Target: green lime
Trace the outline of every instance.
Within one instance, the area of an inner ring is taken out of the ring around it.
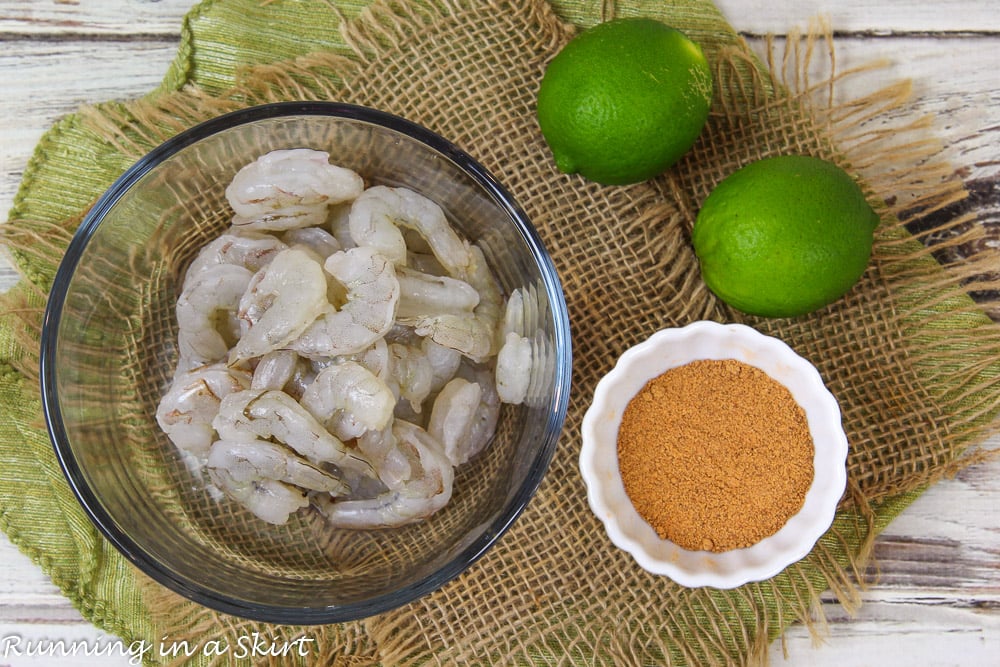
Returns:
[[[692,241],[705,283],[722,300],[743,312],[770,317],[791,317],[811,312],[840,298],[856,283],[868,265],[878,218],[857,183],[838,166],[818,158],[790,155],[758,160],[727,176],[706,198],[694,224]]]
[[[538,122],[560,171],[577,174],[606,185],[636,183],[663,173],[692,147],[707,120],[712,94],[712,79],[709,65],[700,47],[677,30],[650,18],[630,18],[607,21],[584,31],[568,43],[549,64],[541,82],[537,99]]]

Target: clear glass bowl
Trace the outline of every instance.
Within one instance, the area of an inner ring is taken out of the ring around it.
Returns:
[[[251,108],[213,119],[165,142],[128,170],[99,200],[80,225],[53,282],[41,339],[41,385],[46,421],[59,461],[78,499],[97,527],[129,560],[158,582],[208,607],[247,618],[287,624],[331,623],[361,618],[400,606],[447,583],[483,555],[520,515],[545,473],[564,423],[570,386],[571,348],[567,310],[557,273],[535,230],[509,193],[469,155],[430,131],[387,113],[339,103],[282,103]],[[267,525],[232,503],[215,501],[206,492],[203,478],[191,472],[154,421],[155,407],[172,376],[176,357],[175,302],[186,265],[202,245],[228,227],[231,216],[223,191],[238,169],[266,151],[303,146],[328,151],[333,162],[358,171],[369,185],[407,186],[437,201],[466,238],[479,244],[506,293],[521,287],[536,300],[530,325],[536,354],[528,396],[522,406],[504,406],[494,440],[486,451],[457,471],[452,502],[424,523],[391,530],[353,531],[331,529],[315,511],[299,512],[284,526]]]
[[[779,339],[764,335],[745,325],[702,321],[680,328],[662,330],[622,354],[615,367],[597,384],[592,403],[583,419],[580,469],[587,487],[589,504],[615,545],[630,553],[639,565],[652,573],[666,575],[685,587],[733,588],[748,582],[766,579],[806,556],[830,526],[846,486],[846,462],[848,442],[842,426],[840,408],[815,367]],[[673,368],[701,359],[734,359],[759,368],[787,387],[798,404],[803,408],[814,445],[813,480],[801,508],[779,531],[749,547],[721,552],[687,550],[659,536],[652,526],[643,519],[627,495],[619,471],[617,440],[623,413],[629,402],[650,380]]]

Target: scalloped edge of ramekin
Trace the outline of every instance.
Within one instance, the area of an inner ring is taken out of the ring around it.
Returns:
[[[612,543],[629,553],[644,570],[665,576],[686,587],[734,588],[746,583],[768,579],[806,556],[830,527],[846,485],[847,438],[843,428],[839,403],[827,388],[818,370],[780,339],[765,335],[746,325],[699,321],[680,328],[663,329],[623,353],[612,370],[596,384],[593,400],[582,421],[582,446],[579,462],[591,510],[601,520]],[[659,537],[653,528],[638,514],[624,488],[618,467],[617,436],[625,407],[647,382],[670,369],[701,359],[735,359],[759,368],[787,387],[805,412],[814,447],[814,478],[800,510],[776,533],[750,547],[722,552],[690,551]]]

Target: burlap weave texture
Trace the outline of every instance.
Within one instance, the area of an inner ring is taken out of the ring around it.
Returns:
[[[867,134],[861,121],[883,99],[857,110],[816,106],[811,85],[788,91],[753,59],[732,33],[715,29],[715,8],[673,16],[667,6],[659,10],[703,43],[716,68],[717,98],[707,132],[678,168],[653,182],[622,188],[604,187],[556,172],[534,121],[533,100],[545,64],[574,32],[541,1],[378,5],[344,27],[345,53],[324,52],[245,70],[234,89],[217,96],[193,88],[129,105],[84,111],[84,129],[112,146],[122,168],[169,135],[222,111],[262,102],[292,99],[337,99],[384,109],[428,126],[469,151],[509,187],[538,228],[563,280],[573,328],[574,383],[565,435],[544,484],[522,518],[491,553],[455,583],[398,611],[360,623],[309,630],[323,648],[317,664],[748,664],[762,659],[770,640],[793,620],[806,620],[817,595],[829,586],[851,602],[853,568],[863,566],[871,537],[913,494],[953,468],[966,446],[981,437],[1000,404],[1000,333],[966,296],[958,278],[996,260],[996,255],[972,257],[958,272],[945,272],[904,229],[908,219],[961,195],[929,165],[883,178],[887,159],[877,134]],[[742,321],[783,339],[816,364],[841,404],[851,445],[850,490],[834,528],[809,557],[773,580],[727,592],[685,589],[645,573],[611,545],[587,507],[576,464],[580,423],[596,382],[623,350],[660,328],[697,320]],[[871,270],[847,298],[812,316],[792,321],[747,319],[717,302],[702,283],[686,236],[699,203],[717,181],[749,160],[790,151],[830,158],[867,179],[873,202],[885,216]],[[225,637],[257,626],[217,616],[142,582],[153,636]],[[45,280],[75,222],[52,226],[14,219],[8,238]],[[23,305],[37,313],[40,299],[28,289]],[[32,353],[13,348],[8,359],[30,360]],[[40,249],[26,241],[40,236],[49,244]],[[30,325],[12,340],[31,338]],[[301,629],[268,629],[291,636]]]

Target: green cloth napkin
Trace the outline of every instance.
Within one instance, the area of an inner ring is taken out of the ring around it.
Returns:
[[[0,469],[4,470],[0,498],[0,528],[46,572],[88,620],[130,643],[158,643],[161,631],[146,594],[149,584],[92,526],[65,482],[42,424],[33,354],[26,352],[25,340],[37,339],[38,331],[12,311],[16,307],[36,310],[43,306],[65,238],[58,238],[68,219],[76,219],[133,161],[95,132],[93,121],[103,110],[116,117],[129,116],[127,104],[96,104],[86,124],[77,113],[62,119],[42,138],[27,169],[9,219],[27,222],[7,234],[37,234],[48,243],[13,243],[15,261],[26,277],[6,298],[0,326],[0,400],[7,418],[0,423]],[[326,0],[207,0],[194,7],[184,20],[178,55],[151,100],[193,85],[209,95],[225,94],[236,82],[241,68],[289,60],[318,50],[356,57],[361,48],[341,28],[342,21],[354,19],[368,11],[369,2],[338,0],[335,6]],[[902,294],[900,303],[915,309],[913,336],[923,336],[949,360],[961,349],[969,349],[969,361],[955,364],[960,381],[939,396],[955,395],[955,440],[963,446],[980,438],[998,406],[1000,367],[992,324],[964,294],[949,293],[940,299],[926,299],[917,288],[910,299]],[[739,45],[740,39],[715,7],[707,0],[588,2],[557,0],[551,3],[560,18],[582,27],[613,16],[654,15],[680,27],[715,52]],[[838,540],[849,538],[856,553],[923,490],[924,482],[874,499],[869,512],[843,511],[821,548],[835,554]],[[884,253],[915,254],[913,243],[903,233],[884,240]],[[756,73],[761,63],[751,60],[736,74],[766,89],[772,81]],[[942,340],[954,333],[987,329],[988,346],[957,335],[949,350]],[[926,365],[927,383],[944,382],[944,362]],[[551,653],[536,655],[540,665],[559,661],[559,638],[551,638]],[[797,618],[792,613],[755,642],[768,642]],[[740,652],[746,647],[723,647],[736,663],[761,658]],[[768,604],[780,606],[790,590],[778,587]],[[814,587],[830,583],[821,573],[804,574]],[[423,0],[411,4],[463,5],[457,0]],[[848,582],[837,593],[846,601],[853,596]],[[926,267],[926,257],[904,266]],[[945,475],[950,461],[934,462]],[[143,658],[151,664],[161,660],[149,652]],[[922,477],[928,484],[936,475]],[[970,396],[960,396],[971,386]]]

